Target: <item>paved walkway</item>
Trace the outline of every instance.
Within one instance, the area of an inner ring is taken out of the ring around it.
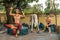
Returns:
[[[14,36],[6,34],[7,33],[0,34],[0,40],[60,40],[60,34],[52,33],[44,33],[40,32],[39,34],[35,33],[30,33],[26,35],[17,37],[17,38]]]

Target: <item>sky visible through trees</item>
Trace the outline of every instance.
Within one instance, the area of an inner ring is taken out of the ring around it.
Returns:
[[[36,4],[42,4],[43,5],[43,9],[47,8],[46,7],[46,3],[45,5],[46,0],[40,0],[36,3],[37,2],[28,3],[32,6]],[[56,0],[55,3],[57,4],[58,2],[59,6],[58,9],[60,9],[60,0]]]

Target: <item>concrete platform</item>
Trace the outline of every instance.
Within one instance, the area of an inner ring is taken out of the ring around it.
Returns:
[[[30,33],[26,35],[22,36],[18,36],[17,39],[15,36],[6,34],[7,33],[0,34],[0,40],[60,40],[60,34],[52,33],[46,33],[40,32],[38,35],[35,31],[34,33]]]

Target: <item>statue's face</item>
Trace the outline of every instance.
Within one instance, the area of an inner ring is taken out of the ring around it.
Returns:
[[[47,18],[51,17],[49,16],[48,14]]]
[[[19,13],[19,9],[16,9],[16,13]]]

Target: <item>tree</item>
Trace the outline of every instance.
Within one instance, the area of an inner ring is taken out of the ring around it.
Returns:
[[[60,14],[60,9],[56,9],[57,13]]]
[[[51,10],[53,14],[54,12],[55,16],[55,21],[57,27],[57,13],[58,13],[57,9],[59,5],[60,4],[56,4],[55,1],[57,0],[52,0],[52,6]]]
[[[43,10],[41,9],[43,8],[42,4],[35,4],[32,8],[34,13],[42,13]]]
[[[46,3],[47,7],[45,9],[45,13],[50,14],[51,14],[51,13],[55,15],[55,22],[57,26],[57,16],[56,16],[58,12],[57,9],[59,5],[60,4],[56,4],[55,1],[56,0],[47,0]]]
[[[10,12],[9,8],[12,6],[17,7],[21,10],[22,7],[22,9],[27,8],[25,7],[29,4],[28,3],[35,1],[37,2],[39,0],[1,0],[0,2],[1,4],[2,2],[5,7],[7,19],[7,23],[14,23],[12,22],[12,18],[9,14],[9,10]]]
[[[45,3],[47,7],[43,10],[45,10],[44,13],[46,14],[50,14],[50,12],[51,8],[50,10],[51,4],[51,0],[46,0],[46,3]]]
[[[39,13],[37,14],[38,16],[38,24],[39,22],[39,14],[42,14],[42,10],[43,8],[42,4],[35,4],[33,7],[33,13]]]
[[[38,15],[38,23],[39,21],[39,14],[42,14],[42,10],[43,8],[42,4],[36,4],[31,7],[25,9],[25,10],[27,13],[26,9],[27,11],[28,9],[28,13],[34,13]]]
[[[42,4],[36,4],[32,6],[30,5],[29,5],[23,10],[27,13],[33,13],[31,12],[42,14],[43,10],[42,11],[43,7]],[[28,11],[27,12],[27,10],[28,10]]]

